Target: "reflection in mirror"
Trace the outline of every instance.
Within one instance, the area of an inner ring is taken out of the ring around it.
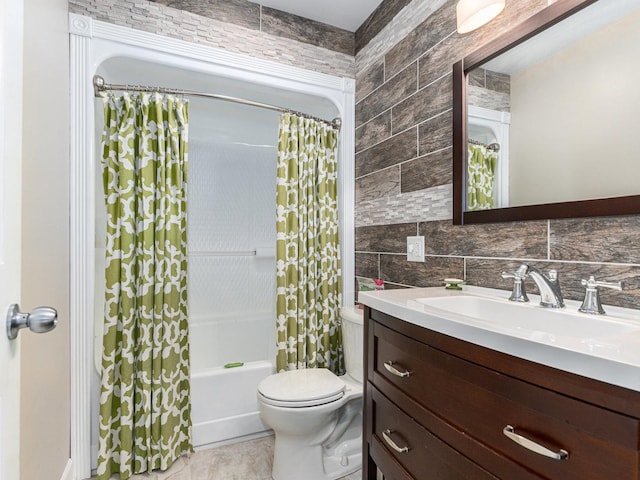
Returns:
[[[640,91],[637,80],[640,76],[640,62],[635,60],[640,39],[640,0],[600,0],[499,55],[488,55],[489,61],[480,60],[467,69],[465,63],[467,108],[464,128],[467,146],[464,165],[464,206],[468,211],[640,195],[640,143],[637,138],[640,128]]]
[[[470,104],[468,108],[468,116],[467,181],[467,210],[482,210],[509,206],[509,158],[510,154],[509,143],[510,112],[481,107]],[[484,202],[477,201],[478,197],[485,198]],[[475,101],[476,105],[482,102]]]

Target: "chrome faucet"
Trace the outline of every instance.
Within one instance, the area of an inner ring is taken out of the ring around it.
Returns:
[[[527,265],[523,265],[520,267],[528,277],[529,276],[533,279],[539,289],[541,298],[540,305],[549,308],[560,308],[564,307],[564,303],[559,282],[557,270],[550,270],[548,276],[535,267]],[[526,266],[526,270],[522,268]]]
[[[590,275],[589,280],[581,280],[582,285],[586,287],[585,297],[579,311],[584,313],[595,314],[604,314],[606,313],[601,303],[598,288],[602,287],[614,289],[620,291],[622,290],[622,282],[608,282],[596,281],[595,277]]]
[[[502,278],[507,279],[512,279],[514,280],[512,293],[509,299],[511,301],[524,303],[529,301],[525,288],[524,280],[527,276],[527,265],[522,265],[514,272],[502,272]]]

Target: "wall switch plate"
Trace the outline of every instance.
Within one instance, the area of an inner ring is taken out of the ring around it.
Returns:
[[[418,262],[425,262],[425,240],[424,236],[408,236],[407,239],[407,261]]]

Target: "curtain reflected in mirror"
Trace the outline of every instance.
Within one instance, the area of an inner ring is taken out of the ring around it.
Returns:
[[[468,185],[467,186],[467,208],[469,211],[490,209],[496,205],[496,172],[498,161],[498,153],[487,145],[482,144],[469,140],[468,151],[467,174]]]

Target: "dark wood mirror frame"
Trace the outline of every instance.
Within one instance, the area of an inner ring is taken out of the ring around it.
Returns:
[[[640,214],[640,195],[636,195],[588,200],[491,209],[487,210],[465,211],[466,201],[467,113],[467,76],[468,72],[599,0],[558,0],[558,1],[464,58],[453,65],[453,223],[458,225],[531,220],[618,215]]]

